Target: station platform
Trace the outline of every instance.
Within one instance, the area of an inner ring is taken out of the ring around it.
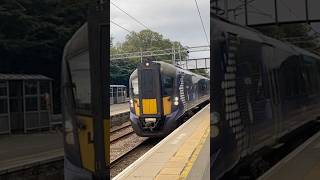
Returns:
[[[110,105],[110,116],[114,116],[118,114],[128,113],[130,110],[128,102],[124,103],[118,104],[114,104]]]
[[[257,180],[283,180],[287,179],[294,180],[320,180],[320,131],[318,133],[314,135],[292,152],[279,162],[273,167]]]
[[[63,159],[64,154],[63,145],[63,140],[62,133],[57,131],[49,131],[45,132],[39,132],[28,134],[22,134],[0,135],[0,175],[14,171],[21,170],[26,168],[56,160]],[[111,116],[115,116],[121,114],[129,112],[129,106],[127,102],[122,104],[114,104],[110,106],[110,112]]]
[[[0,175],[14,171],[19,170],[30,167],[36,164],[47,162],[51,160],[63,159],[63,155],[64,153],[63,148],[63,144],[62,133],[58,132],[40,132],[42,133],[26,134],[10,135],[0,136]]]
[[[210,105],[208,105],[201,110],[160,142],[154,147],[119,174],[112,179],[117,180],[130,180],[137,179],[141,180],[146,179],[168,180],[181,179],[199,180],[204,179],[210,179],[210,157]]]

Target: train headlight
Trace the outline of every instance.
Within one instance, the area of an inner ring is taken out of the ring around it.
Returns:
[[[146,66],[149,66],[149,63],[147,61]]]
[[[179,99],[180,98],[176,97],[174,99],[174,105],[177,106],[179,105]]]

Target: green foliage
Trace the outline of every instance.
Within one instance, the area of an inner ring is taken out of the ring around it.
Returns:
[[[1,61],[0,72],[5,73],[27,73],[42,74],[54,79],[54,108],[56,112],[60,110],[60,79],[61,60],[64,46],[78,28],[86,21],[88,4],[93,2],[90,0],[2,0],[0,4],[0,53]]]
[[[111,41],[111,48],[110,50],[111,54],[118,54],[132,52],[136,52],[158,50],[170,49],[173,47],[182,49],[184,47],[178,42],[174,42],[164,38],[160,33],[154,32],[150,30],[143,30],[139,32],[132,32],[128,35],[123,43],[119,43],[115,44]],[[110,65],[111,81],[112,84],[122,84],[128,86],[128,82],[130,74],[136,69],[137,65],[140,61],[140,58],[129,58],[131,59],[119,60],[113,60]],[[156,60],[161,61],[165,61],[171,63],[171,55],[167,55],[163,56],[159,56],[155,57]],[[183,53],[182,58],[188,57],[186,53]],[[113,38],[110,39],[113,40]]]

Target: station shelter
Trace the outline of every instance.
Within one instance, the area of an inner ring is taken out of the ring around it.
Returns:
[[[52,111],[52,79],[42,75],[11,74],[0,74],[0,134],[9,134],[13,132],[22,132],[26,133],[27,131],[45,128],[50,128],[51,115]]]

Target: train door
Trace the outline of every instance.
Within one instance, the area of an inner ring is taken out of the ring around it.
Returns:
[[[265,66],[265,71],[267,76],[266,76],[268,84],[268,90],[271,98],[272,106],[272,125],[269,125],[273,127],[273,138],[274,140],[278,138],[282,129],[281,112],[281,102],[279,84],[279,72],[272,64],[276,62],[276,55],[275,50],[273,46],[268,44],[264,44],[263,49],[263,55],[264,59],[263,59]]]
[[[154,63],[151,61],[147,60],[145,61],[144,61],[138,65],[138,77],[140,86],[139,87],[139,98],[139,102],[141,102],[140,109],[141,114],[140,116],[141,118],[145,118],[145,122],[149,121],[156,121],[157,118],[161,118],[161,115],[163,115],[163,110],[161,94],[161,85],[160,68],[160,64],[158,63]]]
[[[109,122],[107,119],[110,113],[108,106],[109,102],[108,96],[109,90],[108,80],[109,74],[107,73],[109,52],[108,47],[109,43],[109,15],[107,14],[109,7],[109,3],[95,5],[90,9],[89,14],[88,23],[84,25],[78,30],[67,44],[64,51],[62,70],[62,84],[64,131],[64,138],[65,160],[64,172],[66,180],[81,179],[108,179],[109,175],[107,166],[109,165]]]
[[[241,39],[241,46],[238,55],[238,67],[239,69],[238,76],[240,79],[239,84],[239,92],[238,96],[239,102],[242,107],[241,113],[244,121],[247,128],[249,144],[248,145],[250,153],[259,149],[263,146],[269,143],[273,133],[272,123],[271,100],[269,93],[268,87],[267,73],[263,61],[264,60],[263,45],[262,43],[258,41],[245,39]],[[272,60],[268,58],[268,63]],[[250,51],[246,51],[246,49],[250,49]]]

